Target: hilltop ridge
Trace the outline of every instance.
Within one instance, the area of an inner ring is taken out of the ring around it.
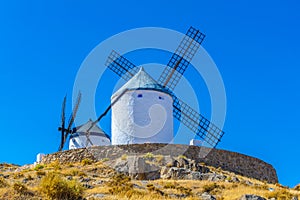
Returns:
[[[80,161],[74,162],[60,162],[56,160],[46,164],[42,164],[19,166],[8,164],[0,164],[0,199],[32,200],[43,199],[55,199],[59,200],[68,199],[82,199],[91,200],[104,199],[108,200],[129,199],[151,200],[156,199],[216,200],[261,200],[268,199],[272,200],[289,199],[297,200],[300,196],[300,185],[292,189],[283,186],[277,183],[273,184],[251,178],[246,177],[201,163],[198,163],[182,155],[177,157],[168,157],[157,155],[150,153],[146,153],[137,157],[124,155],[114,160],[104,159],[100,161],[94,161],[89,158],[85,158]],[[132,161],[161,167],[159,172],[160,177],[155,179],[156,173],[148,173],[148,178],[142,173],[129,173],[125,170],[130,168]],[[171,162],[164,166],[161,165],[165,159]],[[116,168],[112,168],[113,163]]]
[[[276,171],[273,166],[259,159],[242,154],[228,151],[188,145],[174,144],[147,143],[145,144],[115,145],[105,146],[97,146],[85,149],[85,148],[59,152],[47,155],[43,159],[43,163],[49,163],[58,160],[62,163],[69,162],[80,162],[83,158],[88,158],[95,161],[99,161],[105,159],[114,160],[123,156],[124,155],[141,157],[145,154],[150,153],[157,156],[172,157],[184,156],[189,159],[193,160],[198,163],[204,163],[210,166],[235,173],[247,177],[256,179],[270,183],[277,183],[278,179]],[[170,160],[166,159],[162,165],[166,165]],[[143,167],[137,163],[135,167],[139,168]]]

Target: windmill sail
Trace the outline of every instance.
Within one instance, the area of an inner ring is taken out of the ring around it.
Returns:
[[[61,120],[61,127],[58,128],[59,131],[61,131],[61,140],[59,148],[59,151],[61,151],[63,147],[64,143],[65,127],[65,111],[66,101],[66,97],[65,95],[62,105]]]
[[[186,34],[179,45],[165,68],[160,76],[158,80],[159,83],[164,86],[171,90],[173,90],[176,86],[187,68],[190,62],[200,47],[201,44],[205,37],[205,35],[203,34],[198,30],[192,27],[190,27]]]
[[[138,71],[137,67],[132,63],[124,57],[120,55],[120,54],[113,50],[107,59],[107,60],[105,65],[114,72],[121,77],[126,81],[130,80]]]
[[[176,119],[180,121],[188,128],[206,142],[206,144],[210,147],[215,147],[220,141],[220,140],[224,134],[224,132],[211,122],[192,108],[181,100],[173,96],[173,115]]]
[[[59,147],[59,151],[61,151],[63,148],[67,138],[70,133],[72,133],[72,131],[71,129],[75,119],[79,106],[79,105],[81,101],[81,93],[80,91],[77,97],[76,102],[76,103],[73,110],[68,122],[68,126],[69,127],[65,128],[65,111],[66,99],[66,95],[64,98],[62,106],[61,126],[61,127],[58,128],[59,131],[61,131],[61,142]]]

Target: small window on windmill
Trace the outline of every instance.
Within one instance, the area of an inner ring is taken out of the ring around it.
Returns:
[[[142,94],[137,94],[139,95],[136,97],[141,98],[144,96]]]
[[[160,96],[159,97],[160,100],[164,100],[164,98]]]

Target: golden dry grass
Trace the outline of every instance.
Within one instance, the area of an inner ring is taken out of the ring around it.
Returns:
[[[114,177],[114,170],[106,166],[104,162],[99,162],[93,163],[88,160],[80,163],[61,164],[56,162],[42,166],[28,168],[17,172],[11,170],[0,172],[4,175],[9,175],[8,179],[2,179],[2,182],[8,183],[0,187],[0,199],[12,199],[19,196],[13,187],[16,183],[20,183],[27,178],[27,182],[23,184],[28,190],[36,196],[30,196],[26,199],[32,199],[36,198],[47,199],[40,190],[41,181],[44,176],[50,173],[57,173],[62,179],[67,180],[67,176],[72,176],[73,181],[88,177],[92,180],[89,184],[98,181],[99,183],[93,185],[93,189],[85,189],[84,194],[84,198],[95,194],[105,194],[103,199],[110,200],[124,199],[125,200],[149,200],[160,199],[164,200],[179,199],[171,196],[183,194],[187,195],[186,200],[192,200],[199,199],[199,195],[206,191],[216,196],[218,200],[233,200],[238,199],[245,194],[255,194],[267,198],[276,197],[278,200],[283,199],[288,199],[292,196],[300,196],[299,186],[294,189],[289,189],[279,184],[267,184],[258,180],[253,179],[233,174],[233,173],[222,171],[227,177],[236,177],[241,181],[237,183],[225,182],[217,182],[193,180],[164,180],[142,181],[119,178]],[[214,172],[220,171],[220,169],[209,167]],[[154,159],[162,160],[161,156]],[[269,188],[273,188],[275,191],[269,191]],[[248,185],[246,181],[253,183]],[[151,155],[146,156],[151,158]],[[133,188],[133,185],[138,186]],[[8,166],[11,168],[14,166]]]

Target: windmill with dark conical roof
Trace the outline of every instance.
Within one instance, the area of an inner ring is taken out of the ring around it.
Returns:
[[[173,137],[173,117],[177,119],[194,133],[200,137],[205,146],[216,147],[224,133],[223,131],[177,97],[173,92],[193,57],[199,48],[205,36],[197,29],[190,27],[185,36],[181,42],[157,81],[156,81],[142,69],[138,69],[134,64],[113,50],[107,59],[106,66],[122,78],[128,82],[116,92],[111,98],[113,103],[112,110],[112,144],[129,144],[150,142],[153,143],[167,143],[172,141]]]

